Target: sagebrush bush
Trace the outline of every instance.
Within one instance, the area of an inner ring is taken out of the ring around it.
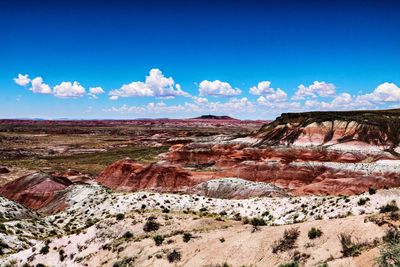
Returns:
[[[380,252],[380,256],[376,257],[375,260],[376,265],[380,267],[395,267],[400,266],[400,244],[396,243],[387,243],[381,248]]]
[[[282,252],[295,248],[295,243],[300,234],[300,231],[296,228],[290,228],[292,229],[287,229],[285,230],[282,238],[274,242],[272,246],[272,251],[273,253]]]
[[[344,257],[349,257],[358,256],[361,252],[362,244],[361,244],[357,242],[353,242],[350,234],[341,233],[339,236],[339,239],[342,247],[342,251],[341,251]]]
[[[386,232],[384,238],[383,236],[383,241],[387,243],[400,243],[400,231],[398,229],[394,227],[390,227]]]
[[[178,261],[182,260],[181,259],[181,253],[178,251],[175,250],[175,248],[172,252],[168,253],[167,257],[169,262],[172,263]]]
[[[165,237],[161,235],[157,235],[153,237],[153,239],[155,242],[156,246],[160,246],[163,242],[165,238],[163,238]]]
[[[116,215],[116,219],[119,220],[123,220],[125,216],[123,215],[125,214],[120,213]]]
[[[308,235],[309,239],[313,239],[318,238],[322,235],[322,231],[320,229],[313,227],[309,230]]]
[[[187,243],[188,242],[190,241],[192,237],[193,237],[191,233],[184,233],[183,236],[183,242]]]
[[[250,224],[254,226],[265,226],[266,224],[265,220],[262,218],[253,218],[250,220]]]
[[[159,229],[160,225],[156,220],[156,218],[152,216],[148,218],[143,228],[143,231],[147,232],[156,231]]]
[[[371,195],[375,194],[377,190],[374,188],[369,188],[368,191],[370,195]]]
[[[395,200],[393,200],[391,201],[385,205],[380,207],[380,212],[382,213],[395,212],[399,210],[399,209]]]
[[[300,264],[296,261],[295,261],[288,263],[281,264],[277,267],[298,267],[299,265]]]

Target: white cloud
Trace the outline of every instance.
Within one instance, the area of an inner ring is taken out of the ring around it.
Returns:
[[[63,82],[53,88],[53,92],[54,96],[61,98],[76,98],[84,95],[85,93],[85,88],[77,82],[75,80],[73,83],[69,82]]]
[[[114,95],[112,96],[110,96],[109,99],[112,100],[117,100],[120,98],[118,96]]]
[[[202,96],[218,96],[216,97],[233,96],[239,95],[241,94],[241,90],[237,88],[232,88],[232,87],[229,83],[218,80],[212,81],[204,80],[200,83],[199,88],[199,95]]]
[[[102,88],[98,86],[99,87],[93,87],[89,88],[89,92],[88,94],[91,98],[96,99],[99,97],[97,95],[105,93],[105,92]]]
[[[325,97],[334,96],[336,92],[335,88],[336,88],[334,84],[330,83],[315,81],[314,82],[314,83],[308,86],[307,87],[302,84],[298,86],[298,90],[297,91],[293,97],[294,100],[298,100],[303,99],[306,97],[314,97],[314,98],[318,96]]]
[[[119,89],[112,90],[109,94],[110,96],[125,97],[148,97],[153,96],[157,97],[172,98],[178,96],[183,96],[188,97],[190,95],[182,90],[179,84],[175,84],[175,83],[171,76],[170,78],[165,78],[160,69],[151,69],[149,76],[146,76],[145,82],[136,81],[128,84],[125,84]]]
[[[192,97],[195,102],[199,104],[203,104],[208,102],[208,99],[203,97],[200,97],[194,96]]]
[[[29,79],[28,74],[24,75],[20,74],[19,73],[17,78],[14,78],[15,83],[21,86],[25,86],[29,84],[31,80]]]
[[[261,95],[265,94],[270,93],[274,90],[270,87],[271,83],[270,81],[261,81],[263,82],[259,82],[257,86],[254,86],[250,88],[249,93],[255,95]]]
[[[124,105],[120,107],[113,107],[105,111],[111,112],[124,113],[129,113],[141,115],[158,115],[179,113],[184,114],[196,113],[200,114],[204,113],[223,114],[241,114],[246,112],[250,113],[255,111],[255,106],[248,99],[244,97],[239,99],[233,98],[226,102],[213,102],[191,103],[186,102],[182,104],[174,105],[167,105],[163,102],[153,103],[155,102],[148,103],[147,105],[135,106],[130,106]]]
[[[327,102],[315,100],[309,100],[305,101],[304,105],[308,108],[310,109],[331,110],[346,110],[363,109],[372,108],[370,107],[374,105],[373,104],[367,101],[363,100],[358,97],[354,97],[352,96],[348,93],[342,93],[340,94],[335,96],[333,100],[331,102]]]
[[[91,94],[95,95],[99,94],[103,94],[105,91],[101,88],[103,87],[93,87],[89,88],[90,95]]]
[[[44,83],[42,77],[37,77],[32,80],[31,81],[31,88],[28,89],[32,91],[32,92],[42,94],[51,94],[52,92],[50,86]]]
[[[262,102],[270,101],[273,102],[282,102],[287,100],[287,93],[279,88],[277,89],[276,90],[270,87],[271,83],[270,81],[261,81],[263,82],[259,82],[257,86],[254,86],[250,88],[249,93],[255,95],[262,95],[262,97],[258,99]]]
[[[385,83],[380,84],[372,93],[359,96],[359,100],[369,101],[374,103],[393,102],[400,101],[400,89],[396,84],[392,83],[385,82]]]
[[[261,96],[257,99],[257,103],[262,106],[271,107],[269,108],[274,109],[274,112],[287,111],[292,110],[299,110],[302,108],[299,102],[278,101],[270,101],[267,97]]]

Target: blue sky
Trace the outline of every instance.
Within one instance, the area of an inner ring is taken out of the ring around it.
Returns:
[[[183,118],[206,114],[225,114],[247,119],[271,119],[283,112],[292,111],[392,108],[400,106],[400,5],[391,1],[337,1],[333,4],[328,1],[239,1],[233,4],[226,1],[210,2],[156,1],[148,2],[122,1],[7,1],[0,2],[0,107],[0,118],[116,118],[160,117]]]

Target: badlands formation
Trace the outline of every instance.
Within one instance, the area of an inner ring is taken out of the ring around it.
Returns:
[[[397,206],[400,194],[400,110],[380,111],[284,113],[273,122],[236,120],[226,116],[207,115],[188,120],[95,121],[82,122],[1,121],[0,143],[6,144],[0,155],[2,168],[0,195],[0,266],[375,266],[399,266],[400,218]],[[390,254],[390,265],[384,265],[383,259]]]

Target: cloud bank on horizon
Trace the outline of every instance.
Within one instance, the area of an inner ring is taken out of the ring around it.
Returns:
[[[298,112],[316,110],[343,110],[366,109],[393,108],[400,107],[400,89],[395,83],[384,82],[369,90],[369,93],[350,94],[349,92],[338,92],[334,83],[323,81],[316,81],[308,85],[301,84],[296,88],[283,89],[270,87],[273,82],[266,80],[248,88],[239,88],[232,85],[227,81],[213,80],[215,81],[204,80],[198,83],[193,81],[197,88],[197,94],[192,94],[186,91],[171,77],[166,77],[160,69],[152,68],[143,81],[133,81],[127,84],[122,84],[119,88],[109,89],[107,93],[108,99],[114,103],[111,108],[100,108],[104,114],[130,114],[138,116],[155,117],[181,117],[185,114],[200,114],[207,113],[226,114],[234,116],[246,114],[250,117],[254,114],[264,113],[275,116],[283,112]],[[13,81],[18,85],[28,89],[35,94],[52,95],[57,98],[66,99],[75,99],[85,97],[96,99],[107,92],[100,86],[94,86],[87,89],[77,81],[63,81],[51,87],[40,76],[31,79],[28,74],[18,74]],[[118,104],[118,100],[122,98],[145,98],[149,99],[146,104],[136,105]],[[179,98],[178,103],[166,104],[167,100]]]

